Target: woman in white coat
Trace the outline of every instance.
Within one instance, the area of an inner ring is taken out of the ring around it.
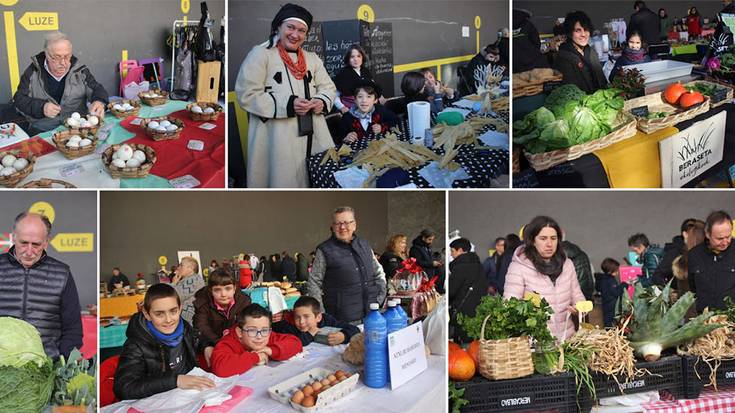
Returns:
[[[307,151],[311,154],[319,153],[334,146],[324,115],[332,109],[336,93],[336,88],[318,55],[301,49],[312,22],[312,15],[303,7],[287,3],[278,12],[271,25],[271,33],[268,41],[253,48],[246,57],[240,69],[235,87],[239,105],[249,113],[247,180],[248,187],[308,187],[308,175],[306,167]]]

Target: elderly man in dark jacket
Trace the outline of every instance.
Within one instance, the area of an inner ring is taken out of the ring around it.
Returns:
[[[645,43],[649,45],[659,43],[660,25],[660,19],[658,15],[646,7],[645,2],[643,1],[636,1],[634,4],[635,13],[631,16],[630,21],[627,27],[627,32],[630,33],[637,30],[641,35]]]
[[[98,117],[104,117],[105,106],[108,102],[108,94],[102,85],[97,82],[87,67],[79,63],[77,58],[72,53],[72,45],[67,36],[59,32],[53,32],[46,37],[44,51],[31,58],[32,62],[22,75],[18,88],[13,98],[13,103],[17,111],[26,117],[31,127],[31,134],[53,129],[60,125],[75,112],[85,115],[89,113]],[[87,105],[89,101],[91,104],[88,111]]]
[[[479,304],[483,296],[487,295],[488,281],[479,258],[476,253],[470,252],[471,248],[470,240],[464,238],[458,238],[450,243],[450,250],[453,260],[450,264],[449,301],[451,311],[450,324],[455,327],[453,335],[461,341],[469,340],[456,326],[456,315],[460,313],[469,316],[474,316],[476,308]]]
[[[696,297],[696,309],[699,314],[707,307],[711,310],[725,308],[724,298],[728,297],[735,301],[735,249],[732,242],[732,218],[725,211],[717,211],[710,214],[706,220],[705,231],[706,241],[692,248],[688,254],[688,270],[689,284]]]
[[[67,357],[74,348],[81,348],[83,335],[79,299],[74,280],[68,265],[47,255],[45,250],[50,238],[51,224],[47,217],[37,214],[25,212],[16,217],[13,230],[13,245],[8,253],[0,255],[0,316],[9,316],[24,320],[38,329],[47,355],[55,359],[62,355]]]
[[[595,281],[593,277],[592,268],[588,255],[577,245],[567,240],[563,240],[562,246],[567,257],[573,262],[581,290],[587,300],[592,300],[595,290]]]

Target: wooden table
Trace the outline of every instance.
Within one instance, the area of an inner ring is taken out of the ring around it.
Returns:
[[[139,294],[129,296],[122,296],[106,298],[100,298],[99,307],[99,317],[117,317],[130,316],[137,312],[137,303],[143,301],[145,295]]]

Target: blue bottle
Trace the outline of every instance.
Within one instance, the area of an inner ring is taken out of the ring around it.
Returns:
[[[395,300],[388,300],[388,308],[383,315],[385,317],[387,324],[388,334],[392,333],[401,329],[406,326],[403,319],[397,310]]]
[[[386,319],[379,311],[379,305],[373,302],[370,306],[370,312],[365,319],[364,328],[365,326],[365,349],[364,382],[368,387],[377,388],[382,388],[386,385],[388,378],[387,323]]]
[[[395,299],[393,300],[396,304],[396,306],[395,306],[397,313],[401,316],[403,324],[404,327],[408,325],[408,316],[400,304],[401,300],[399,299]]]

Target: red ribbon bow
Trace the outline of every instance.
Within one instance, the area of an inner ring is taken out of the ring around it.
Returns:
[[[419,265],[416,263],[416,259],[414,258],[408,258],[402,262],[402,265],[403,271],[406,271],[412,274],[420,273],[423,272],[423,268]]]
[[[428,292],[434,289],[436,281],[438,280],[438,276],[434,276],[434,277],[427,281],[423,281],[417,290],[417,292]]]

